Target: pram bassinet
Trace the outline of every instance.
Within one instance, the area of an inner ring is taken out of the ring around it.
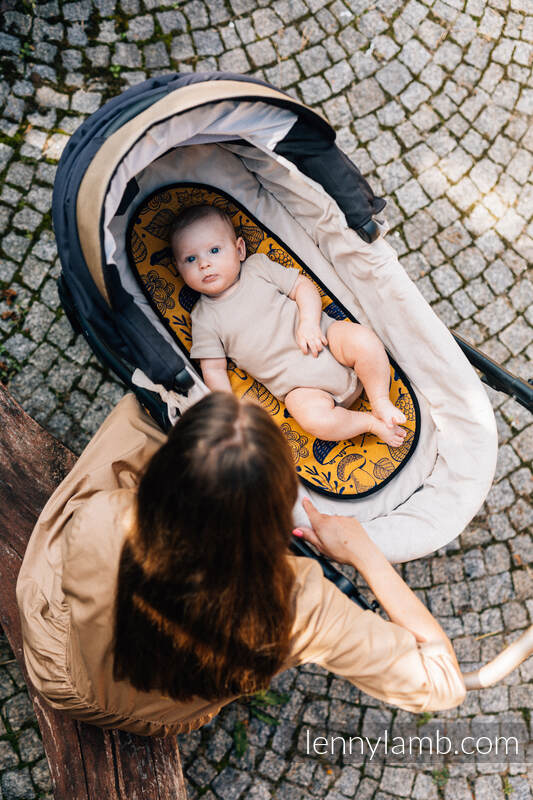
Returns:
[[[373,328],[410,380],[421,409],[420,439],[416,452],[399,475],[382,490],[358,500],[340,502],[303,488],[323,511],[357,516],[391,561],[405,561],[429,553],[457,536],[480,507],[490,486],[496,458],[496,430],[490,403],[475,373],[452,338],[403,271],[374,218],[383,207],[349,159],[334,145],[334,131],[319,116],[282,92],[241,75],[209,74],[158,77],[125,92],[90,117],[70,140],[59,166],[53,201],[54,224],[63,271],[60,287],[63,301],[73,324],[84,332],[96,353],[133,389],[162,425],[168,422],[158,397],[133,385],[132,374],[138,367],[154,382],[183,392],[191,403],[203,387],[198,375],[147,299],[131,270],[126,251],[126,231],[138,205],[159,187],[180,182],[207,184],[235,199],[269,229],[274,230],[355,318]]]

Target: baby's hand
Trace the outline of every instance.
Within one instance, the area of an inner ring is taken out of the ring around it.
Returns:
[[[298,345],[304,354],[312,353],[313,357],[317,357],[319,353],[328,342],[326,337],[319,326],[316,322],[310,322],[306,320],[301,320],[298,325],[295,336]]]

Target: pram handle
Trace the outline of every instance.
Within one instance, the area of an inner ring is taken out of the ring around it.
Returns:
[[[185,366],[179,373],[177,373],[174,379],[174,383],[172,388],[177,392],[182,395],[187,396],[188,392],[194,385],[194,381],[192,376]]]
[[[515,641],[503,650],[492,660],[477,670],[463,673],[463,676],[467,690],[473,690],[486,688],[500,681],[515,669],[533,653],[533,624]]]
[[[377,602],[369,603],[358,590],[354,583],[345,576],[338,570],[324,557],[311,548],[308,543],[299,538],[292,536],[291,539],[290,548],[295,555],[311,558],[317,561],[321,567],[325,577],[336,585],[338,589],[359,605],[362,609],[375,611],[379,606]]]
[[[520,404],[528,410],[533,413],[533,386],[511,373],[457,334],[453,334],[457,343],[472,365],[482,373],[481,380],[495,390],[503,392],[512,397]]]
[[[374,219],[370,219],[364,224],[360,226],[355,229],[356,232],[365,242],[370,243],[374,242],[379,236],[380,232],[380,229]]]

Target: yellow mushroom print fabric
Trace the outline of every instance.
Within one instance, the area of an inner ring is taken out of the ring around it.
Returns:
[[[127,236],[127,247],[130,264],[153,308],[163,320],[187,355],[192,345],[190,314],[198,297],[197,293],[185,285],[177,272],[169,244],[170,228],[177,215],[186,207],[206,204],[218,206],[230,216],[237,232],[246,241],[247,255],[262,253],[286,267],[298,268],[312,280],[320,293],[324,312],[334,319],[351,318],[317,281],[310,270],[270,232],[260,225],[250,213],[231,198],[208,186],[184,184],[175,184],[160,189],[142,202],[132,217]],[[284,405],[259,382],[228,359],[228,373],[233,391],[238,397],[256,400],[273,417],[287,439],[297,473],[303,482],[315,490],[335,496],[352,498],[362,497],[378,490],[391,480],[406,462],[416,446],[418,438],[419,414],[417,401],[407,379],[395,364],[391,363],[390,397],[392,402],[405,413],[407,435],[401,446],[395,449],[382,442],[374,434],[366,433],[351,440],[335,442],[320,440],[304,431],[289,414]],[[357,399],[352,408],[357,411],[371,411],[364,393]]]

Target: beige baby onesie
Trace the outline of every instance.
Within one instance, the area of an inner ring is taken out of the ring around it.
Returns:
[[[283,401],[288,392],[296,388],[316,388],[329,392],[340,405],[353,399],[357,389],[357,381],[354,370],[338,363],[326,346],[315,359],[311,353],[303,354],[296,342],[295,335],[299,317],[297,303],[288,297],[300,273],[296,268],[286,268],[262,254],[253,254],[243,262],[238,283],[231,293],[219,298],[202,295],[191,313],[193,343],[190,355],[196,359],[230,357],[242,369],[262,383],[274,396]],[[322,313],[320,323],[324,334],[334,320]]]

